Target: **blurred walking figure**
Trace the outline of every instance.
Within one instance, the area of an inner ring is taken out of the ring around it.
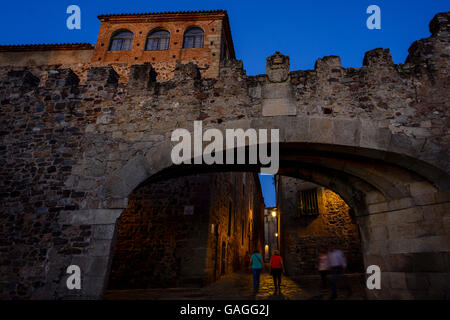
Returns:
[[[282,272],[285,273],[283,262],[278,250],[274,250],[274,255],[270,258],[271,268],[271,273],[273,277],[274,284],[275,290],[275,295],[277,292],[281,295],[281,278]]]
[[[262,256],[261,255],[257,249],[255,249],[254,252],[251,257],[251,267],[253,275],[253,282],[254,292],[256,293],[259,289],[260,280],[260,276],[263,266],[262,260]]]
[[[327,292],[328,288],[327,283],[327,277],[329,270],[330,266],[329,265],[328,256],[326,248],[322,247],[319,250],[319,254],[318,259],[319,265],[318,269],[321,277],[321,291],[323,292]]]
[[[245,254],[244,258],[245,268],[248,268],[250,263],[250,255],[249,257],[248,250]]]
[[[347,266],[346,259],[343,252],[335,247],[332,247],[332,250],[328,254],[328,262],[331,269],[331,286],[332,292],[331,299],[337,298],[337,282],[338,280],[344,272]]]

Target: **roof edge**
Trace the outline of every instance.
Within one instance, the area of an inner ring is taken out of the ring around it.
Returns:
[[[95,45],[88,43],[64,43],[60,44],[30,44],[8,45],[0,45],[0,52],[7,52],[34,51],[60,50],[87,50],[94,49]]]
[[[227,14],[227,11],[222,9],[218,9],[216,10],[208,10],[186,11],[170,11],[158,12],[136,13],[130,13],[108,14],[102,14],[97,16],[98,19],[106,18],[121,17],[138,16],[142,17],[149,16],[162,16],[173,15],[171,16],[180,15],[185,15],[218,14]]]

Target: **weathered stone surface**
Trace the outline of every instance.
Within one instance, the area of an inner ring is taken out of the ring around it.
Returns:
[[[262,116],[296,115],[296,108],[293,89],[289,81],[289,73],[290,69],[288,57],[277,52],[272,56],[267,58],[266,66],[267,72],[266,70],[267,77],[269,81],[263,85],[261,94],[262,102]]]
[[[250,173],[225,173],[221,174],[208,174],[191,176],[143,185],[134,191],[130,197],[130,203],[120,219],[109,285],[113,289],[123,289],[157,287],[190,287],[210,283],[218,279],[221,275],[230,273],[242,267],[244,254],[256,245],[262,251],[262,231],[258,226],[262,221],[263,201],[256,184],[255,176]],[[110,226],[94,226],[94,238],[110,236],[113,230]],[[186,215],[184,211],[187,206],[193,206],[193,215]],[[93,252],[98,252],[96,239]],[[233,193],[237,196],[230,198]]]
[[[169,171],[175,173],[170,157],[172,131],[177,128],[191,128],[193,120],[204,120],[205,126],[225,128],[236,120],[255,125],[255,129],[282,129],[281,153],[280,172],[291,170],[307,179],[335,190],[351,205],[361,222],[364,255],[402,254],[428,252],[449,252],[449,219],[441,210],[449,204],[450,137],[448,130],[450,91],[448,87],[449,58],[448,13],[441,13],[431,23],[432,36],[415,42],[404,65],[394,65],[386,49],[367,53],[365,65],[360,68],[342,68],[338,57],[326,57],[317,63],[315,70],[292,71],[286,76],[287,64],[268,78],[264,75],[247,77],[240,61],[225,61],[214,79],[198,77],[198,66],[179,66],[177,79],[154,83],[151,90],[138,90],[120,83],[113,66],[93,68],[83,65],[71,70],[87,83],[80,85],[68,69],[48,74],[55,67],[37,66],[26,71],[15,68],[0,68],[0,194],[1,198],[0,235],[0,277],[9,283],[0,288],[0,296],[8,298],[45,297],[63,297],[68,293],[62,289],[61,275],[71,259],[87,253],[93,239],[94,225],[115,223],[126,204],[125,198],[142,182],[156,174]],[[271,99],[286,99],[296,113],[264,117],[263,104]],[[377,227],[384,223],[388,231],[401,238],[378,240],[386,229]],[[92,283],[91,297],[101,293],[102,283]],[[415,297],[410,291],[396,291],[399,297]],[[354,168],[342,167],[342,159],[356,164]],[[201,166],[185,168],[191,174],[197,173]],[[121,74],[128,74],[129,65],[121,67]],[[397,214],[400,210],[411,210],[410,214]],[[405,228],[408,223],[415,224],[414,228]],[[175,62],[166,68],[175,69]],[[263,91],[272,85],[274,90]]]

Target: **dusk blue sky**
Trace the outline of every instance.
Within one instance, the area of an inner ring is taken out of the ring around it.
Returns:
[[[97,15],[111,13],[132,13],[187,10],[207,10],[224,9],[228,11],[237,59],[243,60],[247,74],[252,75],[265,73],[265,58],[277,51],[290,56],[291,70],[312,69],[316,60],[327,55],[340,55],[343,67],[361,67],[365,51],[380,47],[390,48],[395,63],[403,63],[407,56],[409,46],[416,40],[430,36],[428,24],[436,13],[450,10],[450,1],[444,0],[415,1],[395,0],[366,0],[276,1],[198,1],[194,0],[186,1],[145,1],[91,0],[51,1],[22,0],[18,1],[2,1],[0,13],[0,24],[2,32],[0,44],[24,44],[84,42],[95,43],[100,24]],[[79,5],[82,15],[81,30],[67,30],[66,25],[66,8],[72,4]],[[366,8],[370,5],[378,5],[381,9],[381,30],[369,30],[366,26],[367,17]],[[271,179],[266,178],[263,183],[266,205],[271,206],[276,204]]]

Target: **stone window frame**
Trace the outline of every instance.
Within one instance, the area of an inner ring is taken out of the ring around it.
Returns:
[[[182,48],[185,49],[197,49],[204,48],[204,39],[205,33],[204,29],[198,26],[190,26],[185,29],[183,36],[183,41]],[[193,38],[193,46],[191,47],[186,47],[186,39]],[[197,29],[199,30],[203,33],[199,34],[193,34],[189,35],[188,32],[192,31]],[[197,46],[195,46],[197,40],[201,40],[201,45]]]
[[[108,51],[113,52],[129,51],[132,50],[133,43],[134,39],[134,33],[131,31],[127,29],[120,29],[113,31],[110,38],[110,42],[108,47]],[[115,41],[121,41],[120,49],[118,50],[113,50],[113,46]],[[120,35],[122,33],[129,33],[133,36],[129,37],[118,37],[119,33]],[[124,43],[127,43],[123,40],[132,40],[130,41],[129,42],[129,46],[127,49],[123,49]]]
[[[149,31],[146,38],[145,49],[143,50],[148,51],[162,51],[169,50],[170,46],[171,35],[170,31],[162,27],[158,27]],[[161,48],[161,41],[159,41],[157,49],[152,49],[148,47],[150,42],[153,39],[157,39],[159,40],[163,39],[167,39],[167,46],[163,48]],[[156,36],[151,36],[159,32],[166,32],[168,35],[168,37]]]

